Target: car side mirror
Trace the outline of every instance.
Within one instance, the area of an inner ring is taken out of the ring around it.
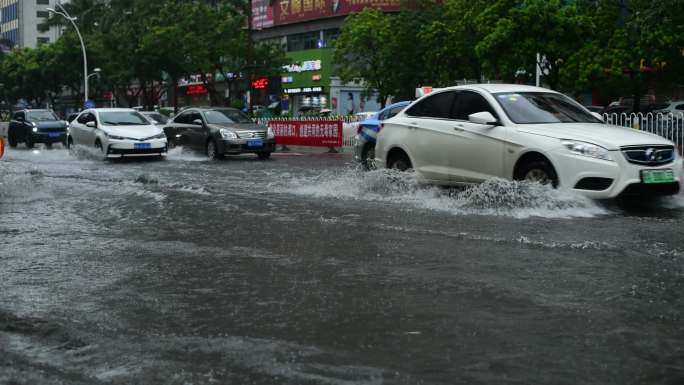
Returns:
[[[193,119],[193,124],[196,125],[200,125],[201,127],[202,123],[202,120],[200,119],[195,119],[194,121]]]
[[[596,112],[591,112],[591,114],[602,122],[605,122],[604,116]]]
[[[94,121],[89,121],[84,124],[88,127],[92,128],[96,128],[97,127],[97,123]]]
[[[487,111],[482,111],[484,112],[479,112],[472,114],[468,116],[470,122],[477,124],[495,126],[500,125],[500,123],[491,113]]]

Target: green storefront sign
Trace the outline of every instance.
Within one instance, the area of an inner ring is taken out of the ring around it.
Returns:
[[[328,92],[332,68],[333,50],[330,48],[323,48],[292,52],[285,54],[291,63],[285,67],[282,76],[282,84],[283,92],[287,94],[314,93]]]

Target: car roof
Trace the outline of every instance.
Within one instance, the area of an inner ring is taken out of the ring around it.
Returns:
[[[132,112],[137,112],[137,111],[131,108],[93,108],[88,110],[99,112],[129,112],[134,111]]]
[[[385,109],[389,108],[393,108],[404,105],[406,106],[410,104],[413,101],[409,101],[408,100],[404,101],[401,101],[393,103],[385,107]]]
[[[484,91],[491,93],[508,92],[548,92],[557,93],[557,92],[546,88],[517,84],[508,84],[489,83],[485,84],[475,84],[456,86],[444,88],[439,91],[450,90],[476,89]]]

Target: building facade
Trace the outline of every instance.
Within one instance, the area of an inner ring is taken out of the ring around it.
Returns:
[[[358,12],[366,8],[374,8],[389,12],[399,12],[401,0],[252,0],[252,29],[255,40],[279,44],[286,50],[286,56],[290,59],[290,63],[284,67],[280,79],[269,79],[271,83],[279,83],[279,94],[264,95],[252,90],[254,104],[259,104],[277,99],[281,101],[281,106],[291,114],[296,114],[329,109],[334,113],[344,115],[368,111],[375,111],[381,107],[374,96],[365,96],[363,84],[357,83],[342,83],[335,73],[332,44],[339,35],[345,19],[350,13]]]
[[[0,39],[5,40],[4,49],[8,44],[15,48],[34,48],[40,45],[55,42],[61,35],[61,28],[57,27],[52,27],[48,31],[42,32],[38,30],[38,26],[46,21],[49,17],[49,13],[46,8],[54,8],[59,0],[0,0]]]

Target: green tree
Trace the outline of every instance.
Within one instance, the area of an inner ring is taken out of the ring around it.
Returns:
[[[626,4],[608,0],[597,1],[595,8],[586,8],[592,21],[592,38],[573,55],[569,59],[567,67],[562,73],[562,81],[568,89],[583,89],[599,87],[620,94],[633,95],[635,112],[640,110],[640,97],[651,87],[666,88],[674,84],[684,84],[684,24],[681,0],[666,0],[655,2],[644,0],[633,0]]]
[[[335,51],[334,60],[337,65],[340,78],[344,82],[363,79],[367,88],[367,93],[378,92],[380,104],[384,107],[388,97],[396,92],[396,86],[392,83],[393,51],[391,42],[394,36],[391,20],[389,16],[378,10],[368,8],[361,12],[347,17],[339,37],[334,44]]]

